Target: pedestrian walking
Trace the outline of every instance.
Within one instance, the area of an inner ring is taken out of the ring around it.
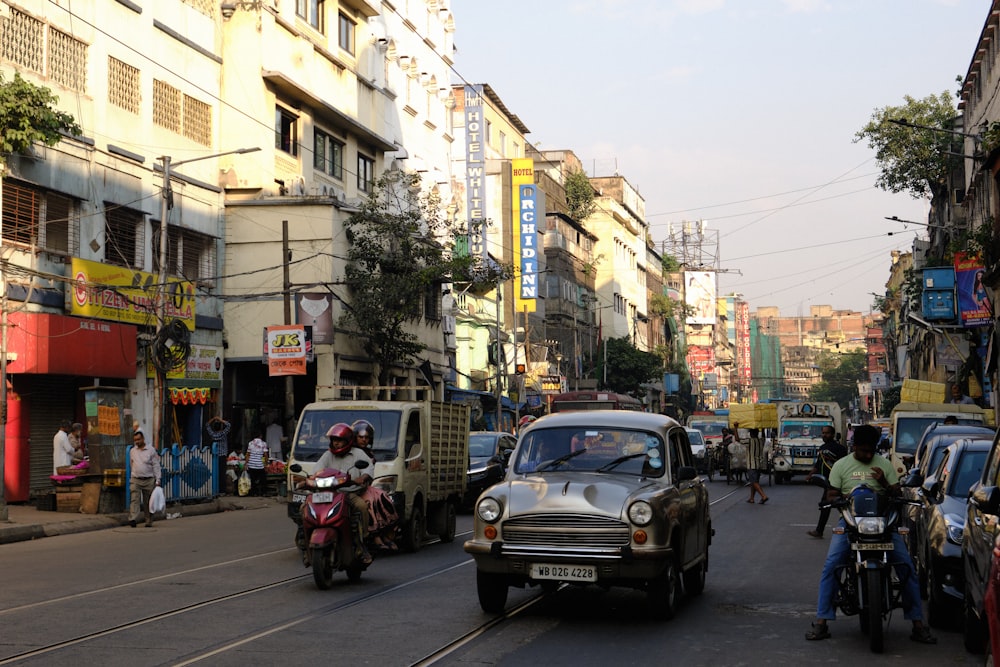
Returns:
[[[750,489],[750,496],[747,502],[751,504],[755,503],[755,495],[759,494],[761,498],[760,504],[766,504],[769,499],[760,485],[761,474],[766,471],[767,465],[763,439],[759,437],[759,429],[750,427],[748,441],[746,446],[747,452],[747,472]]]
[[[145,514],[145,527],[153,527],[153,516],[150,510],[150,498],[155,488],[161,485],[161,473],[160,456],[154,447],[148,447],[142,431],[138,431],[133,434],[133,447],[129,450],[130,478],[129,482],[130,498],[129,525],[134,528],[141,513]]]
[[[823,442],[818,451],[817,456],[812,468],[806,478],[807,482],[816,474],[823,474],[829,480],[830,472],[835,462],[848,455],[846,448],[837,441],[834,426],[824,426],[821,431],[821,435]],[[821,507],[819,520],[815,529],[808,531],[809,535],[816,538],[822,538],[825,527],[830,515],[830,507],[826,505],[826,490],[825,486],[819,503]]]

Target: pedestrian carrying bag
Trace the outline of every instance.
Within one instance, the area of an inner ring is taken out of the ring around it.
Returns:
[[[244,468],[244,470],[239,478],[237,488],[239,496],[246,496],[250,493],[252,484],[248,473]]]
[[[161,487],[157,486],[151,494],[149,504],[149,509],[151,514],[155,514],[164,510],[165,508],[165,498],[164,493]]]

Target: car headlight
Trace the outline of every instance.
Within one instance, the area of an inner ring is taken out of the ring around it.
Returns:
[[[487,523],[492,523],[498,520],[502,513],[502,506],[500,502],[491,497],[486,497],[479,501],[476,509],[478,518]]]
[[[637,501],[630,506],[628,510],[628,516],[631,522],[638,526],[643,526],[647,525],[652,521],[653,515],[653,510],[649,503],[645,501]]]
[[[876,535],[885,531],[885,517],[856,517],[858,533],[868,535]]]
[[[962,541],[964,529],[964,517],[953,514],[946,514],[944,518],[945,520],[946,532],[948,541],[956,545],[962,546]]]

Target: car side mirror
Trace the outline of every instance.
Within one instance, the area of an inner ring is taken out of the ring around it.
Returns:
[[[916,487],[922,487],[924,480],[923,475],[916,469],[910,471],[910,472],[902,482],[902,486],[911,488]]]
[[[362,470],[370,466],[368,462],[363,460],[360,460],[354,463],[354,467],[358,469],[358,470]]]
[[[982,512],[988,514],[996,515],[1000,514],[1000,487],[992,486],[981,486],[972,493],[970,501],[974,505]]]
[[[936,501],[940,490],[940,485],[938,481],[932,479],[930,480],[925,480],[921,487],[921,491],[923,491],[926,497],[931,500]]]
[[[691,466],[680,466],[678,469],[678,481],[687,481],[695,479],[698,477],[696,468]]]

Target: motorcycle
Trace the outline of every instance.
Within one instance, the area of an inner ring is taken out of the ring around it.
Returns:
[[[360,488],[344,473],[334,469],[322,469],[314,475],[299,482],[296,492],[304,492],[305,497],[302,503],[301,524],[296,535],[296,543],[300,550],[304,565],[312,568],[315,583],[320,590],[328,590],[332,585],[334,571],[345,571],[350,581],[357,581],[368,566],[362,556],[360,526],[352,514],[347,494]],[[294,463],[290,471],[297,473],[302,471],[301,467]],[[359,468],[365,467],[362,463],[358,463]]]
[[[847,536],[854,559],[837,566],[835,574],[838,588],[834,604],[846,616],[858,615],[861,632],[868,636],[870,651],[881,654],[884,647],[884,623],[893,609],[902,608],[902,586],[889,559],[889,552],[894,550],[892,535],[896,531],[905,535],[909,529],[901,525],[903,506],[914,503],[903,498],[882,498],[873,488],[863,484],[854,489],[849,496],[821,505],[839,510],[844,520],[844,527],[835,527],[834,532],[843,531]],[[827,489],[827,480],[821,475],[812,475],[812,482]]]

